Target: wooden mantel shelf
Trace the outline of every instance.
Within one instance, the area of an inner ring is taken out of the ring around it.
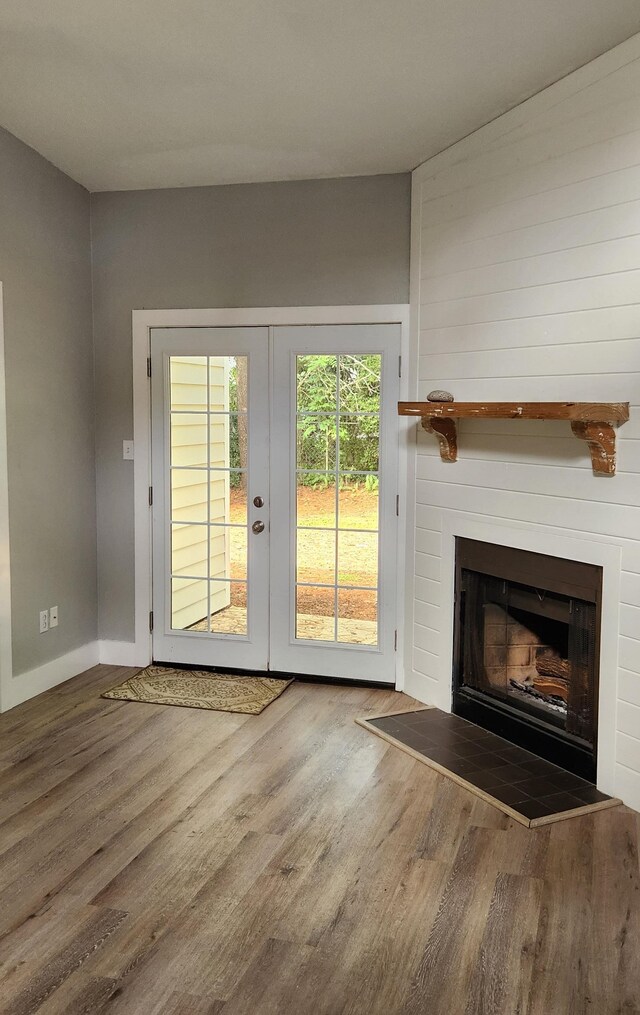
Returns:
[[[457,433],[456,420],[467,418],[562,420],[570,421],[573,434],[588,443],[594,473],[610,475],[615,474],[615,427],[629,420],[629,403],[537,402],[399,402],[398,415],[420,417],[425,431],[435,434],[439,441],[441,459],[446,462],[455,462],[457,458]]]

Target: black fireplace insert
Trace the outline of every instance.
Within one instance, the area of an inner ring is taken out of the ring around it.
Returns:
[[[594,565],[458,537],[456,541],[453,712],[593,782],[596,771],[598,675],[602,569]]]

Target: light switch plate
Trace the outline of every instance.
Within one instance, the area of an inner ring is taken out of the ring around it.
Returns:
[[[134,440],[123,440],[123,460],[134,460]]]

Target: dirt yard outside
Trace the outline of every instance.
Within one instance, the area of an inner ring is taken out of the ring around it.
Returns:
[[[339,534],[339,582],[346,585],[373,586],[374,590],[347,590],[339,592],[339,616],[346,619],[376,620],[377,552],[377,534],[363,530],[378,530],[378,493],[361,488],[346,488],[339,492],[339,529],[355,530]],[[303,529],[298,536],[298,571],[303,582],[332,584],[334,580],[335,556],[335,534],[329,531],[335,524],[335,488],[300,487],[298,491],[298,526]],[[297,613],[325,616],[334,616],[334,593],[332,589],[300,587],[297,593]],[[246,510],[244,490],[231,490],[231,523],[244,523]],[[232,588],[232,605],[246,606],[245,586],[235,584]],[[244,574],[244,561],[236,551],[232,564],[232,574]]]

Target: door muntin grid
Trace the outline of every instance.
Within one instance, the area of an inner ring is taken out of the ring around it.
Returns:
[[[378,647],[378,602],[380,543],[379,523],[381,386],[382,355],[378,354],[348,354],[320,355],[306,354],[296,356],[296,413],[295,640],[357,646]]]
[[[169,460],[168,476],[169,532],[169,627],[173,631],[205,636],[213,634],[246,637],[248,633],[247,593],[247,514],[246,491],[248,432],[247,385],[248,356],[170,355],[168,359],[168,438]]]

